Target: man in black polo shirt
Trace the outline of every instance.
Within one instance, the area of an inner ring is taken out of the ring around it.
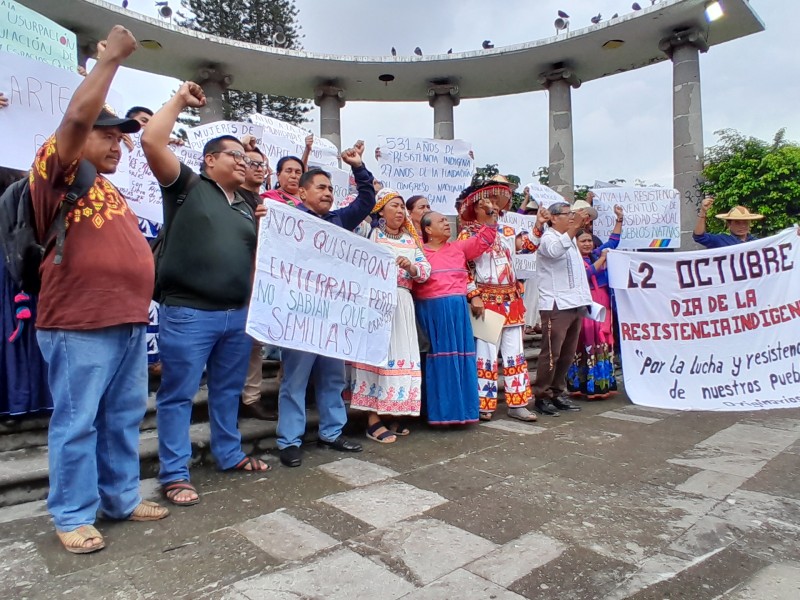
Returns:
[[[160,468],[159,478],[166,498],[177,505],[196,504],[200,497],[189,481],[188,463],[191,457],[190,426],[192,399],[197,392],[204,366],[208,376],[211,449],[220,470],[267,471],[268,464],[243,454],[237,423],[239,396],[243,387],[252,340],[244,333],[256,246],[256,224],[254,212],[236,191],[245,181],[248,158],[240,141],[230,135],[209,140],[203,150],[202,174],[199,178],[168,149],[169,136],[179,114],[187,108],[199,108],[205,104],[205,97],[199,85],[188,81],[151,119],[142,137],[142,146],[152,172],[161,185],[164,204],[164,226],[167,230],[158,268],[157,283],[161,290],[160,345],[163,369],[161,383],[157,396],[157,409]]]

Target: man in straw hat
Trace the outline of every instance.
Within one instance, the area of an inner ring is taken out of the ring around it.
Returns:
[[[530,236],[519,236],[512,227],[498,224],[498,235],[491,249],[468,264],[468,276],[467,295],[473,315],[477,318],[483,317],[485,311],[492,311],[506,318],[499,342],[496,345],[477,338],[476,347],[481,420],[490,420],[497,406],[498,348],[502,358],[506,402],[509,416],[526,422],[535,421],[536,417],[526,407],[532,397],[527,363],[523,347],[524,308],[521,283],[517,280],[512,258],[520,246],[532,252],[537,249],[543,221],[548,211],[542,211]],[[461,216],[465,225],[458,239],[467,239],[477,234],[481,226],[492,221],[495,214],[500,214],[509,207],[512,195],[512,185],[505,177],[497,176],[487,181],[475,182],[461,193],[459,200],[463,201]]]
[[[707,248],[716,248],[730,246],[757,239],[750,234],[751,222],[763,219],[763,215],[750,212],[745,206],[735,206],[726,213],[716,215],[717,218],[725,221],[730,233],[716,234],[706,233],[706,215],[714,201],[714,197],[707,197],[702,201],[696,224],[693,231],[693,240]]]

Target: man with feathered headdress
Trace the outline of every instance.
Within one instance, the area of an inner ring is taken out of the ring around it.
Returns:
[[[524,307],[522,295],[523,287],[516,277],[513,264],[514,253],[522,249],[532,252],[536,250],[542,233],[541,224],[546,217],[546,211],[540,211],[536,225],[530,235],[516,232],[512,226],[498,225],[498,236],[489,251],[469,263],[467,294],[473,316],[481,318],[486,310],[505,316],[505,323],[498,345],[476,338],[476,347],[481,420],[489,421],[497,407],[498,346],[503,363],[504,393],[509,417],[528,422],[536,421],[536,416],[526,408],[532,397],[528,368],[523,346]],[[482,225],[490,221],[495,213],[502,214],[509,206],[512,196],[512,184],[504,177],[499,175],[485,181],[476,181],[462,192],[458,199],[462,202],[461,216],[465,225],[458,238],[465,239],[475,235]]]

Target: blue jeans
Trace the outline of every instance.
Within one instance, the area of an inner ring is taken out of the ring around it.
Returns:
[[[277,445],[281,449],[291,446],[300,446],[306,425],[305,399],[307,386],[313,370],[315,393],[320,420],[319,425],[319,435],[323,440],[332,441],[339,437],[347,420],[347,414],[342,397],[342,393],[346,386],[343,360],[285,348],[282,351],[282,361],[284,372],[279,394],[279,417],[277,431],[278,436]]]
[[[159,478],[162,484],[189,479],[188,464],[191,458],[190,424],[192,411],[192,400],[198,390],[204,367],[207,372],[211,451],[219,468],[224,470],[233,467],[245,457],[241,447],[241,437],[237,427],[239,398],[245,382],[252,340],[245,332],[247,308],[218,311],[207,311],[194,308],[162,305],[160,309],[160,327],[159,344],[162,366],[161,384],[157,393],[157,419],[160,467]]]
[[[48,508],[59,531],[71,531],[81,526],[94,523],[98,507],[110,518],[126,519],[140,502],[139,428],[146,409],[147,393],[146,325],[123,325],[88,331],[38,330],[37,339],[48,366],[48,380],[54,403],[48,434],[49,466],[49,483]]]

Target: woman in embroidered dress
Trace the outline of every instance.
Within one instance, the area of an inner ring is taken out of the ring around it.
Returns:
[[[546,210],[540,210],[531,236],[517,233],[511,226],[497,225],[497,236],[490,250],[468,263],[467,297],[473,315],[480,319],[487,310],[506,317],[498,345],[476,338],[477,370],[480,404],[480,420],[490,421],[497,406],[498,349],[502,358],[505,397],[508,417],[527,422],[537,421],[537,417],[526,408],[532,396],[529,374],[523,346],[524,305],[522,298],[522,284],[517,280],[513,263],[514,254],[519,250],[536,251],[542,232],[540,226],[549,215]],[[489,200],[499,215],[509,206],[512,194],[511,185],[504,176],[495,176],[491,180],[475,183],[463,191],[459,198],[463,201],[461,216],[467,224],[459,235],[459,240],[466,240],[477,235],[483,226],[492,219],[483,200]]]
[[[475,345],[466,297],[467,283],[467,261],[474,260],[491,248],[497,236],[496,213],[488,200],[482,200],[491,219],[480,228],[475,236],[454,242],[449,241],[451,230],[446,216],[436,212],[428,212],[420,219],[425,253],[431,267],[431,275],[426,282],[414,285],[418,320],[430,339],[431,348],[425,359],[425,383],[427,394],[427,420],[432,425],[451,425],[477,422],[479,417],[478,383]]]
[[[351,408],[369,412],[367,435],[372,440],[382,443],[393,443],[398,435],[408,435],[409,431],[396,420],[399,416],[420,416],[421,382],[419,347],[416,329],[414,305],[410,291],[412,284],[426,282],[430,273],[430,265],[425,257],[415,230],[408,218],[403,200],[398,193],[388,188],[383,188],[378,194],[373,216],[379,218],[379,225],[368,232],[368,238],[388,248],[395,254],[398,267],[397,284],[397,305],[393,320],[387,367],[376,367],[360,363],[353,363],[351,373]],[[387,427],[381,417],[392,417]],[[366,228],[362,227],[357,232],[363,234],[367,233]]]
[[[584,262],[593,301],[604,306],[606,310],[606,317],[602,323],[587,317],[583,319],[575,359],[567,374],[567,390],[574,395],[583,395],[589,399],[604,399],[616,392],[617,386],[614,370],[613,328],[611,302],[609,291],[606,258],[608,250],[618,248],[624,215],[622,207],[618,206],[613,207],[617,218],[615,227],[610,236],[609,241],[595,249],[591,231],[585,230],[579,231],[575,238]]]

